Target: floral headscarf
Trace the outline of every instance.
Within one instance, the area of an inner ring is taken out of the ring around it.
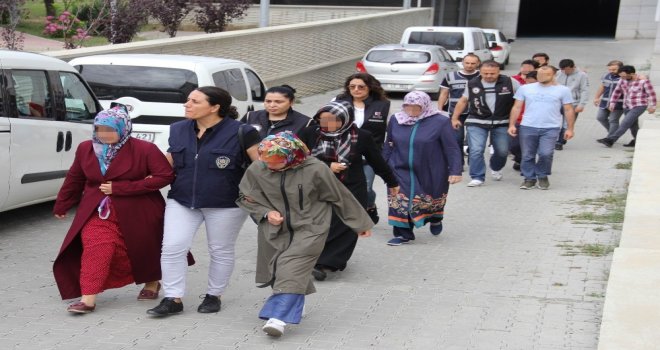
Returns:
[[[357,143],[357,127],[354,123],[354,116],[353,107],[349,102],[343,101],[332,101],[327,104],[318,110],[313,119],[319,120],[320,116],[323,112],[330,112],[341,120],[342,124],[338,130],[330,132],[320,127],[320,138],[312,151],[312,156],[321,156],[322,160],[346,163],[350,163],[349,157],[354,144]]]
[[[114,144],[104,144],[97,136],[95,127],[92,137],[94,151],[99,162],[102,174],[105,174],[112,161],[117,155],[122,146],[127,142],[130,137],[132,129],[132,123],[127,111],[120,106],[118,106],[106,110],[100,111],[94,119],[94,126],[105,126],[113,128],[119,134],[119,141]]]
[[[298,166],[306,159],[309,154],[309,150],[305,144],[289,131],[285,131],[268,136],[261,141],[258,147],[258,152],[261,160],[266,161],[281,161],[285,164],[284,168],[276,170],[269,169],[273,171],[284,171]]]
[[[412,91],[405,95],[401,109],[401,111],[394,114],[399,124],[406,125],[412,125],[420,120],[433,115],[442,113],[437,108],[435,103],[433,103],[429,95],[421,91]],[[404,107],[407,105],[416,105],[420,106],[422,110],[420,115],[415,117],[411,116],[406,113]]]

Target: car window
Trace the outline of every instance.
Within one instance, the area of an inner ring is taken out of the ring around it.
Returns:
[[[436,55],[438,56],[438,60],[441,62],[447,61],[443,54],[441,48],[438,48],[436,51]]]
[[[252,96],[252,101],[264,101],[265,95],[265,87],[263,83],[256,73],[249,69],[246,69],[246,73]]]
[[[176,103],[185,103],[189,94],[198,86],[198,79],[194,72],[182,69],[154,67],[111,65],[80,65],[76,67],[83,77],[88,83],[97,97],[102,100],[113,100],[123,97],[129,96],[145,102]]]
[[[49,89],[47,76],[45,71],[21,70],[12,70],[12,77],[14,85],[14,93],[13,97],[17,108],[19,117],[28,117],[51,118],[54,116],[51,112],[51,97]]]
[[[418,51],[396,50],[373,50],[367,55],[366,59],[367,61],[381,63],[426,63],[430,61],[430,55],[428,52]]]
[[[239,68],[235,68],[222,71],[219,71],[213,74],[213,78],[215,86],[222,88],[228,91],[233,98],[240,101],[247,101],[247,89],[246,84]]]
[[[439,51],[441,52],[444,57],[446,61],[454,61],[451,55],[443,48],[442,47]]]
[[[477,32],[472,32],[473,39],[474,43],[474,50],[482,50],[486,48],[486,46],[484,42],[485,41],[485,37],[483,33]]]
[[[486,33],[485,34],[487,41],[497,41],[495,33],[488,33],[490,32]]]
[[[503,42],[507,42],[507,38],[505,36],[502,32],[499,32],[499,36],[501,41]]]
[[[60,80],[63,88],[65,101],[66,111],[65,120],[86,120],[93,119],[97,113],[97,107],[93,96],[84,84],[79,76],[70,72],[59,72]]]
[[[411,32],[408,43],[415,44],[423,44],[444,46],[443,47],[448,50],[464,50],[464,38],[462,32]]]

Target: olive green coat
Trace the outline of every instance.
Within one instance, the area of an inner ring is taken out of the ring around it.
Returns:
[[[258,226],[258,252],[256,274],[256,283],[267,283],[271,280],[274,293],[310,294],[316,292],[311,279],[311,273],[316,262],[323,249],[330,226],[333,209],[342,221],[356,232],[361,232],[371,229],[374,224],[364,209],[347,188],[336,178],[327,165],[315,158],[309,157],[298,167],[281,172],[269,171],[260,160],[253,163],[247,170],[239,186],[240,194],[237,204],[249,213]],[[265,217],[269,211],[279,211],[285,220],[282,225],[271,225]]]

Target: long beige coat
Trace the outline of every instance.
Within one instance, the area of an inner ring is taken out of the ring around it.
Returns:
[[[273,293],[310,294],[316,292],[311,279],[311,272],[324,246],[330,225],[333,209],[345,224],[357,232],[369,230],[374,224],[364,209],[347,188],[336,178],[327,165],[315,158],[309,157],[299,167],[282,172],[273,172],[266,168],[262,162],[254,162],[247,170],[239,186],[240,194],[237,204],[249,213],[258,226],[259,239],[256,278],[256,283],[267,283],[272,281]],[[268,212],[273,210],[281,213],[285,220],[282,225],[271,225],[265,217]]]

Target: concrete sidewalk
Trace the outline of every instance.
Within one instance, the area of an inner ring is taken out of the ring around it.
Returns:
[[[52,277],[51,265],[70,222],[52,220],[49,203],[0,214],[0,272],[3,306],[0,310],[0,340],[7,349],[390,349],[456,349],[579,350],[596,349],[604,297],[612,254],[590,256],[581,249],[596,244],[604,248],[618,246],[620,231],[607,225],[575,224],[567,216],[589,211],[577,201],[600,197],[608,192],[624,192],[631,172],[616,165],[630,163],[632,153],[619,145],[629,140],[628,134],[611,150],[594,141],[606,132],[595,120],[596,109],[591,105],[579,117],[575,138],[560,152],[556,152],[550,191],[517,189],[522,179],[507,163],[502,181],[487,180],[483,187],[466,188],[469,178],[451,187],[446,211],[445,232],[434,238],[426,227],[417,231],[417,240],[407,246],[391,247],[384,244],[391,236],[391,228],[383,221],[374,228],[374,236],[360,241],[347,269],[317,284],[318,293],[307,297],[307,314],[300,325],[292,325],[280,340],[263,335],[257,313],[271,291],[253,287],[256,252],[256,228],[250,221],[245,224],[237,242],[235,270],[219,314],[199,314],[195,310],[205,289],[208,258],[203,228],[192,249],[198,264],[189,269],[185,313],[165,319],[151,319],[144,312],[157,302],[135,302],[139,287],[133,286],[108,291],[99,296],[97,311],[79,318],[65,313],[67,301],[61,301]],[[561,58],[572,58],[590,73],[592,97],[607,61],[619,58],[642,69],[652,54],[652,41],[555,40],[517,39],[508,72],[514,72],[520,61],[538,51],[546,51],[555,65]],[[332,97],[334,93],[302,99],[296,108],[310,115]],[[385,187],[381,180],[375,181],[381,218],[386,216]],[[392,113],[399,109],[400,100],[393,100]]]

